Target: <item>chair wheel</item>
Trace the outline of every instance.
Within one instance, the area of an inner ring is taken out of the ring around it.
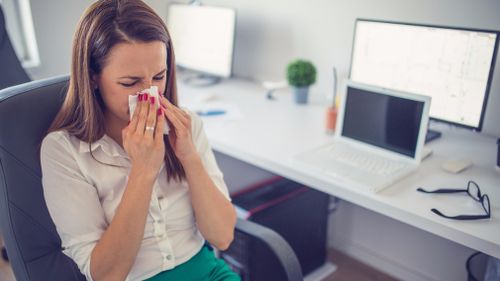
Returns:
[[[7,251],[6,251],[5,247],[2,247],[1,254],[2,254],[2,258],[6,261],[8,261]]]

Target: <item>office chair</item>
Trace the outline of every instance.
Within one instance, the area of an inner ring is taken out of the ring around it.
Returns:
[[[86,280],[74,262],[62,252],[61,241],[49,214],[43,196],[39,155],[40,144],[65,97],[69,76],[60,76],[39,81],[35,81],[5,89],[0,91],[0,220],[6,246],[14,273],[18,281],[58,280],[65,281],[81,281]],[[238,220],[235,237],[243,235],[252,239],[260,245],[269,248],[268,254],[275,257],[277,266],[275,270],[281,272],[282,277],[276,280],[303,281],[300,265],[292,249],[282,237],[272,230],[248,221]],[[256,260],[260,257],[250,257]]]
[[[0,71],[0,90],[11,86],[16,85],[27,82],[31,80],[27,73],[26,73],[19,60],[14,50],[6,30],[6,26],[4,14],[0,4]]]
[[[27,82],[31,80],[21,65],[13,48],[6,30],[5,18],[3,12],[1,4],[0,6],[0,62],[2,62],[0,65],[0,90],[7,87]],[[1,250],[1,255],[4,260],[8,260],[5,248],[3,246]]]

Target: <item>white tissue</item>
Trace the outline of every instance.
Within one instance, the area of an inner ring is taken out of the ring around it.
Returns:
[[[145,89],[140,91],[140,92],[135,95],[130,95],[129,98],[129,104],[130,120],[131,120],[138,102],[138,94],[143,93],[147,93],[151,98],[151,96],[155,97],[155,109],[157,109],[160,107],[160,103],[158,91],[158,87],[156,86],[152,86],[148,89]],[[164,134],[168,134],[169,132],[169,127],[166,121],[165,123],[164,130]],[[166,118],[163,115],[162,118]]]

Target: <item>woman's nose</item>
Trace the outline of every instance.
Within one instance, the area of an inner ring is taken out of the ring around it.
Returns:
[[[144,89],[148,89],[155,84],[153,84],[154,82],[152,78],[151,80],[147,80],[142,83],[142,88]]]

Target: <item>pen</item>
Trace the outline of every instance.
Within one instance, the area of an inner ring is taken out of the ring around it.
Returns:
[[[224,110],[205,110],[203,111],[196,111],[196,113],[200,116],[211,116],[222,115],[226,113],[226,111]]]

